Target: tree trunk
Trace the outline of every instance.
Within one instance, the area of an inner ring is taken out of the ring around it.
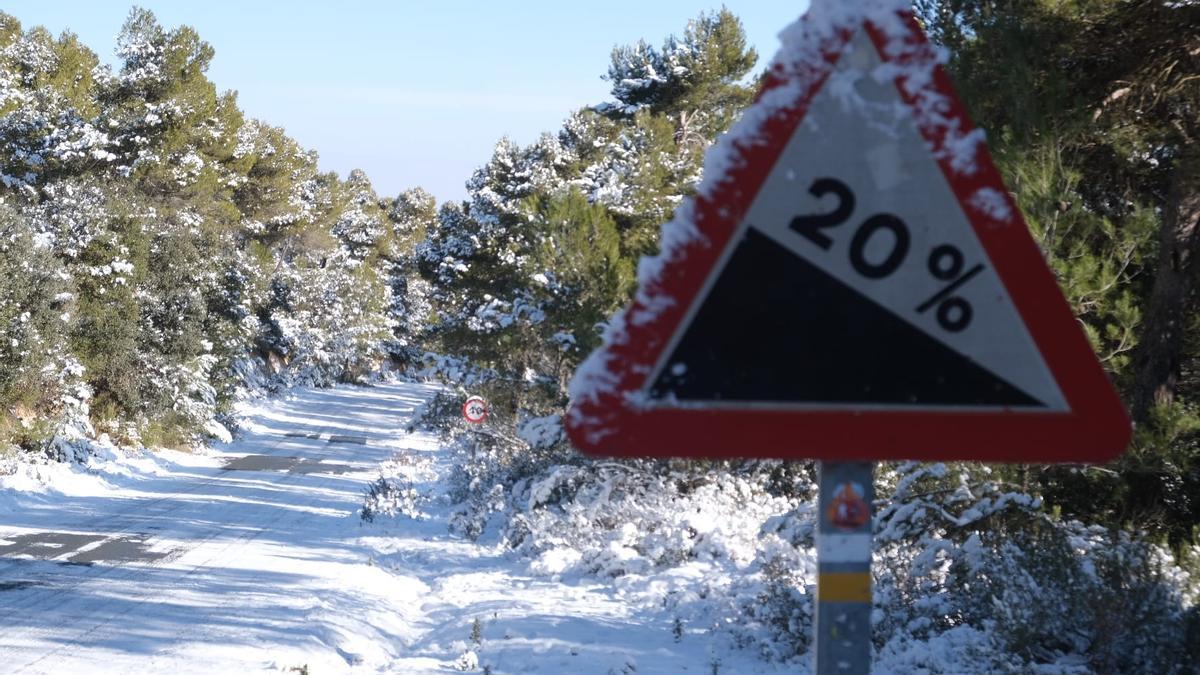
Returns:
[[[1153,286],[1144,311],[1143,328],[1134,363],[1134,377],[1132,415],[1136,422],[1145,422],[1154,406],[1173,402],[1178,381],[1187,319],[1197,305],[1197,283],[1200,278],[1200,152],[1192,150],[1180,158],[1172,174],[1170,192],[1164,205],[1160,230],[1158,262]]]

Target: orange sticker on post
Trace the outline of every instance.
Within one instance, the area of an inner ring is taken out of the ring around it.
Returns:
[[[860,484],[853,482],[845,482],[838,486],[826,510],[826,517],[835,527],[847,531],[859,530],[870,521],[870,506],[863,497],[865,493],[864,489]]]

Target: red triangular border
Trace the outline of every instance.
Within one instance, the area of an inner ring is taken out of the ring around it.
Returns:
[[[638,294],[630,307],[613,319],[604,345],[583,364],[572,384],[572,406],[565,423],[574,446],[593,455],[720,458],[753,457],[882,460],[886,459],[967,460],[1010,462],[1106,462],[1122,452],[1131,434],[1129,418],[1048,268],[940,63],[937,49],[930,45],[909,11],[890,11],[871,19],[849,16],[815,22],[807,15],[784,36],[798,47],[781,51],[755,103],[731,133],[710,150],[705,180],[697,197],[685,203],[663,231],[663,253],[643,263]],[[642,406],[639,392],[794,131],[858,27],[864,25],[883,62],[897,68],[900,97],[910,105],[952,191],[963,205],[981,188],[994,188],[1007,199],[1012,215],[1006,222],[969,205],[963,208],[1068,403],[1069,413],[1019,412],[777,410],[688,407]],[[964,144],[974,144],[974,170],[965,172],[954,162]]]

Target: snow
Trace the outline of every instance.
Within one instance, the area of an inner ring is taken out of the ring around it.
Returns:
[[[563,433],[560,415],[555,414],[529,419],[520,425],[518,432],[519,437],[533,448],[548,447],[559,441]]]
[[[489,668],[493,673],[638,672],[710,672],[714,660],[727,673],[778,673],[795,671],[736,649],[729,637],[673,637],[671,614],[662,608],[664,594],[697,572],[675,571],[612,583],[574,571],[581,553],[565,547],[531,561],[512,556],[501,543],[476,543],[448,532],[449,504],[446,481],[456,460],[430,433],[405,430],[439,386],[398,382],[366,388],[300,389],[286,399],[241,404],[242,433],[233,443],[194,454],[164,451],[134,456],[107,445],[85,465],[14,463],[0,480],[0,558],[0,614],[7,617],[0,638],[0,662],[15,672],[240,672],[308,667],[311,672],[381,672],[413,674]],[[381,472],[412,485],[423,517],[396,516],[365,524],[359,517],[365,486]],[[629,525],[607,547],[609,564],[646,571],[648,563],[627,544],[642,536]],[[11,547],[47,531],[91,537],[84,546],[18,551]],[[227,462],[248,456],[274,458],[276,470],[221,470]],[[330,442],[331,435],[365,437],[365,444]],[[133,559],[107,559],[104,551],[124,549]],[[307,471],[278,470],[297,456]],[[61,563],[91,555],[97,561],[84,565]],[[555,420],[533,420],[532,428],[553,427]]]
[[[355,515],[364,483],[382,460],[403,447],[423,447],[424,437],[404,438],[396,427],[433,389],[427,385],[405,385],[369,390],[300,391],[291,400],[265,403],[246,409],[248,433],[231,446],[197,455],[165,451],[133,457],[100,442],[105,451],[82,467],[65,464],[25,465],[0,480],[1,540],[42,532],[70,532],[135,542],[140,549],[167,556],[155,561],[100,561],[90,566],[64,566],[39,556],[13,555],[3,559],[5,582],[31,582],[30,586],[0,595],[0,611],[7,615],[0,656],[6,667],[38,672],[240,671],[250,667],[310,665],[322,672],[344,670],[353,660],[365,665],[387,663],[404,638],[415,635],[414,606],[423,588],[370,565],[370,550],[356,542],[360,531]],[[344,474],[221,471],[224,461],[248,454],[295,455],[353,467]],[[366,447],[286,436],[298,428],[310,433],[360,433],[371,439]],[[87,546],[56,555],[59,560],[87,553]],[[342,419],[328,419],[321,412],[341,409]]]
[[[1013,216],[1013,210],[1007,197],[997,189],[985,187],[976,191],[968,201],[968,205],[992,219],[1001,222],[1009,221]]]
[[[815,485],[800,464],[782,495],[768,472],[661,473],[648,464],[600,462],[550,466],[506,490],[482,477],[476,539],[462,535],[461,478],[474,450],[413,426],[441,385],[396,381],[371,386],[294,390],[288,398],[240,404],[241,431],[233,442],[192,454],[162,450],[130,455],[101,435],[80,464],[3,460],[0,471],[0,663],[13,672],[238,672],[303,668],[322,673],[438,673],[464,668],[493,673],[707,673],[807,673],[816,568]],[[1108,592],[1104,575],[1144,563],[1161,576],[1122,577],[1168,614],[1149,630],[1178,630],[1177,614],[1195,605],[1193,584],[1165,550],[1101,528],[1047,520],[1034,497],[1007,491],[960,466],[910,463],[881,469],[881,502],[874,534],[876,673],[1003,671],[1087,672],[1074,625],[1088,622],[1093,592]],[[979,527],[983,521],[1033,518],[1061,534],[1080,562],[1079,577],[1044,575],[1035,541]],[[1009,646],[1013,630],[1070,637],[1075,642],[1030,664]],[[560,432],[561,419],[553,415],[525,420],[520,433],[532,451]],[[929,490],[932,480],[958,482],[952,491]]]
[[[232,443],[233,437],[227,428],[215,420],[208,420],[205,425],[205,430],[212,438],[217,440],[222,443],[227,444]]]
[[[44,367],[61,373],[63,417],[49,452],[70,462],[0,458],[0,664],[20,672],[447,672],[805,672],[808,667],[817,551],[814,487],[796,470],[720,462],[702,466],[584,461],[564,446],[562,416],[522,410],[500,424],[470,428],[470,443],[420,430],[416,419],[440,386],[374,379],[376,387],[292,390],[288,398],[240,405],[241,432],[215,419],[214,344],[205,340],[202,354],[159,380],[178,414],[199,421],[215,445],[190,453],[122,449],[90,426],[83,364],[64,358]],[[1166,619],[1118,636],[1144,646],[1147,634],[1175,631],[1196,602],[1195,585],[1163,548],[1042,513],[1040,500],[944,465],[886,467],[874,538],[854,541],[865,556],[876,543],[876,672],[1087,671],[1088,643],[1112,637],[1112,624],[1141,627],[1143,616],[1088,613],[1121,604],[1106,584],[1115,572]],[[829,51],[870,12],[891,64],[851,64],[828,81],[846,111],[882,128],[911,116],[906,109],[868,105],[856,91],[863,82],[897,82],[916,104],[915,119],[930,136],[946,139],[938,153],[957,172],[972,173],[983,133],[961,129],[931,77],[946,52],[907,44],[900,0],[816,1],[809,16],[788,30],[773,69],[780,80],[707,155],[697,199],[710,198],[761,138],[762,122],[794,105],[828,64]],[[622,215],[644,207],[629,200],[645,140],[634,129],[605,144],[580,112],[562,132],[523,150],[504,140],[471,181],[469,206],[446,205],[420,255],[445,282],[472,270],[465,259],[482,250],[554,295],[563,285],[519,252],[531,243],[508,240],[523,197],[561,189],[564,167],[591,162],[571,184]],[[344,246],[318,269],[286,268],[275,277],[301,300],[299,312],[244,316],[238,328],[257,335],[266,320],[277,326],[284,371],[271,378],[246,357],[235,366],[250,391],[329,381],[341,372],[372,366],[354,345],[391,337],[392,318],[370,323],[359,266],[388,229],[365,175],[351,174],[349,200],[334,229]],[[142,145],[118,172],[152,160],[170,162],[181,185],[217,168],[189,149],[155,159],[154,134],[192,113],[169,100],[130,112],[129,129],[108,118],[108,132],[67,114],[10,115],[5,128],[54,125],[46,140],[13,151],[22,163],[0,181],[33,194],[42,173],[64,162],[116,162],[116,146]],[[103,191],[85,181],[46,182],[32,247],[52,251],[113,288],[135,272],[124,248],[89,266],[78,259],[110,217]],[[278,212],[247,214],[244,226],[259,235],[313,218],[332,198],[315,173],[315,158],[261,124],[239,128],[233,156],[305,160]],[[690,248],[708,246],[689,198],[663,228],[661,253],[640,262],[637,303],[605,326],[609,345],[676,304],[660,290],[665,268]],[[481,334],[550,323],[536,293],[493,289],[458,320]],[[149,87],[163,78],[161,36],[140,28],[121,40],[121,86]],[[465,359],[426,354],[425,374],[469,387],[498,375]],[[570,388],[577,401],[615,389],[605,355],[593,355]],[[670,43],[658,65],[613,84],[635,95],[687,74],[672,64]],[[967,205],[999,223],[1013,217],[1009,196],[985,187]],[[894,184],[905,167],[886,142],[870,154],[877,186]],[[201,228],[204,215],[186,210],[164,220],[141,204],[139,214],[153,227]],[[36,42],[18,39],[8,51],[40,73],[53,66]],[[510,453],[510,473],[470,472],[496,450]],[[0,102],[23,107],[9,73],[0,73]],[[524,367],[521,382],[554,382],[548,369]],[[577,349],[575,334],[561,329],[551,339],[565,351]],[[1032,637],[1051,648],[1032,655],[1013,641]],[[959,479],[948,491],[930,479]],[[229,272],[246,285],[248,268]]]

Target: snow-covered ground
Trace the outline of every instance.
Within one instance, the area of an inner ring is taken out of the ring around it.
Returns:
[[[693,632],[662,609],[664,594],[693,582],[687,567],[655,576],[602,581],[585,576],[561,578],[493,546],[474,543],[449,533],[447,483],[454,460],[432,434],[407,430],[423,404],[438,391],[435,385],[397,382],[373,387],[299,390],[287,399],[260,402],[245,409],[244,434],[234,443],[195,454],[164,452],[132,459],[116,452],[83,468],[54,464],[24,466],[0,479],[0,672],[245,672],[250,671],[434,673],[467,669],[495,673],[794,673],[796,668],[771,665],[709,633]],[[366,488],[382,469],[411,485],[408,514],[365,523],[359,518]]]

